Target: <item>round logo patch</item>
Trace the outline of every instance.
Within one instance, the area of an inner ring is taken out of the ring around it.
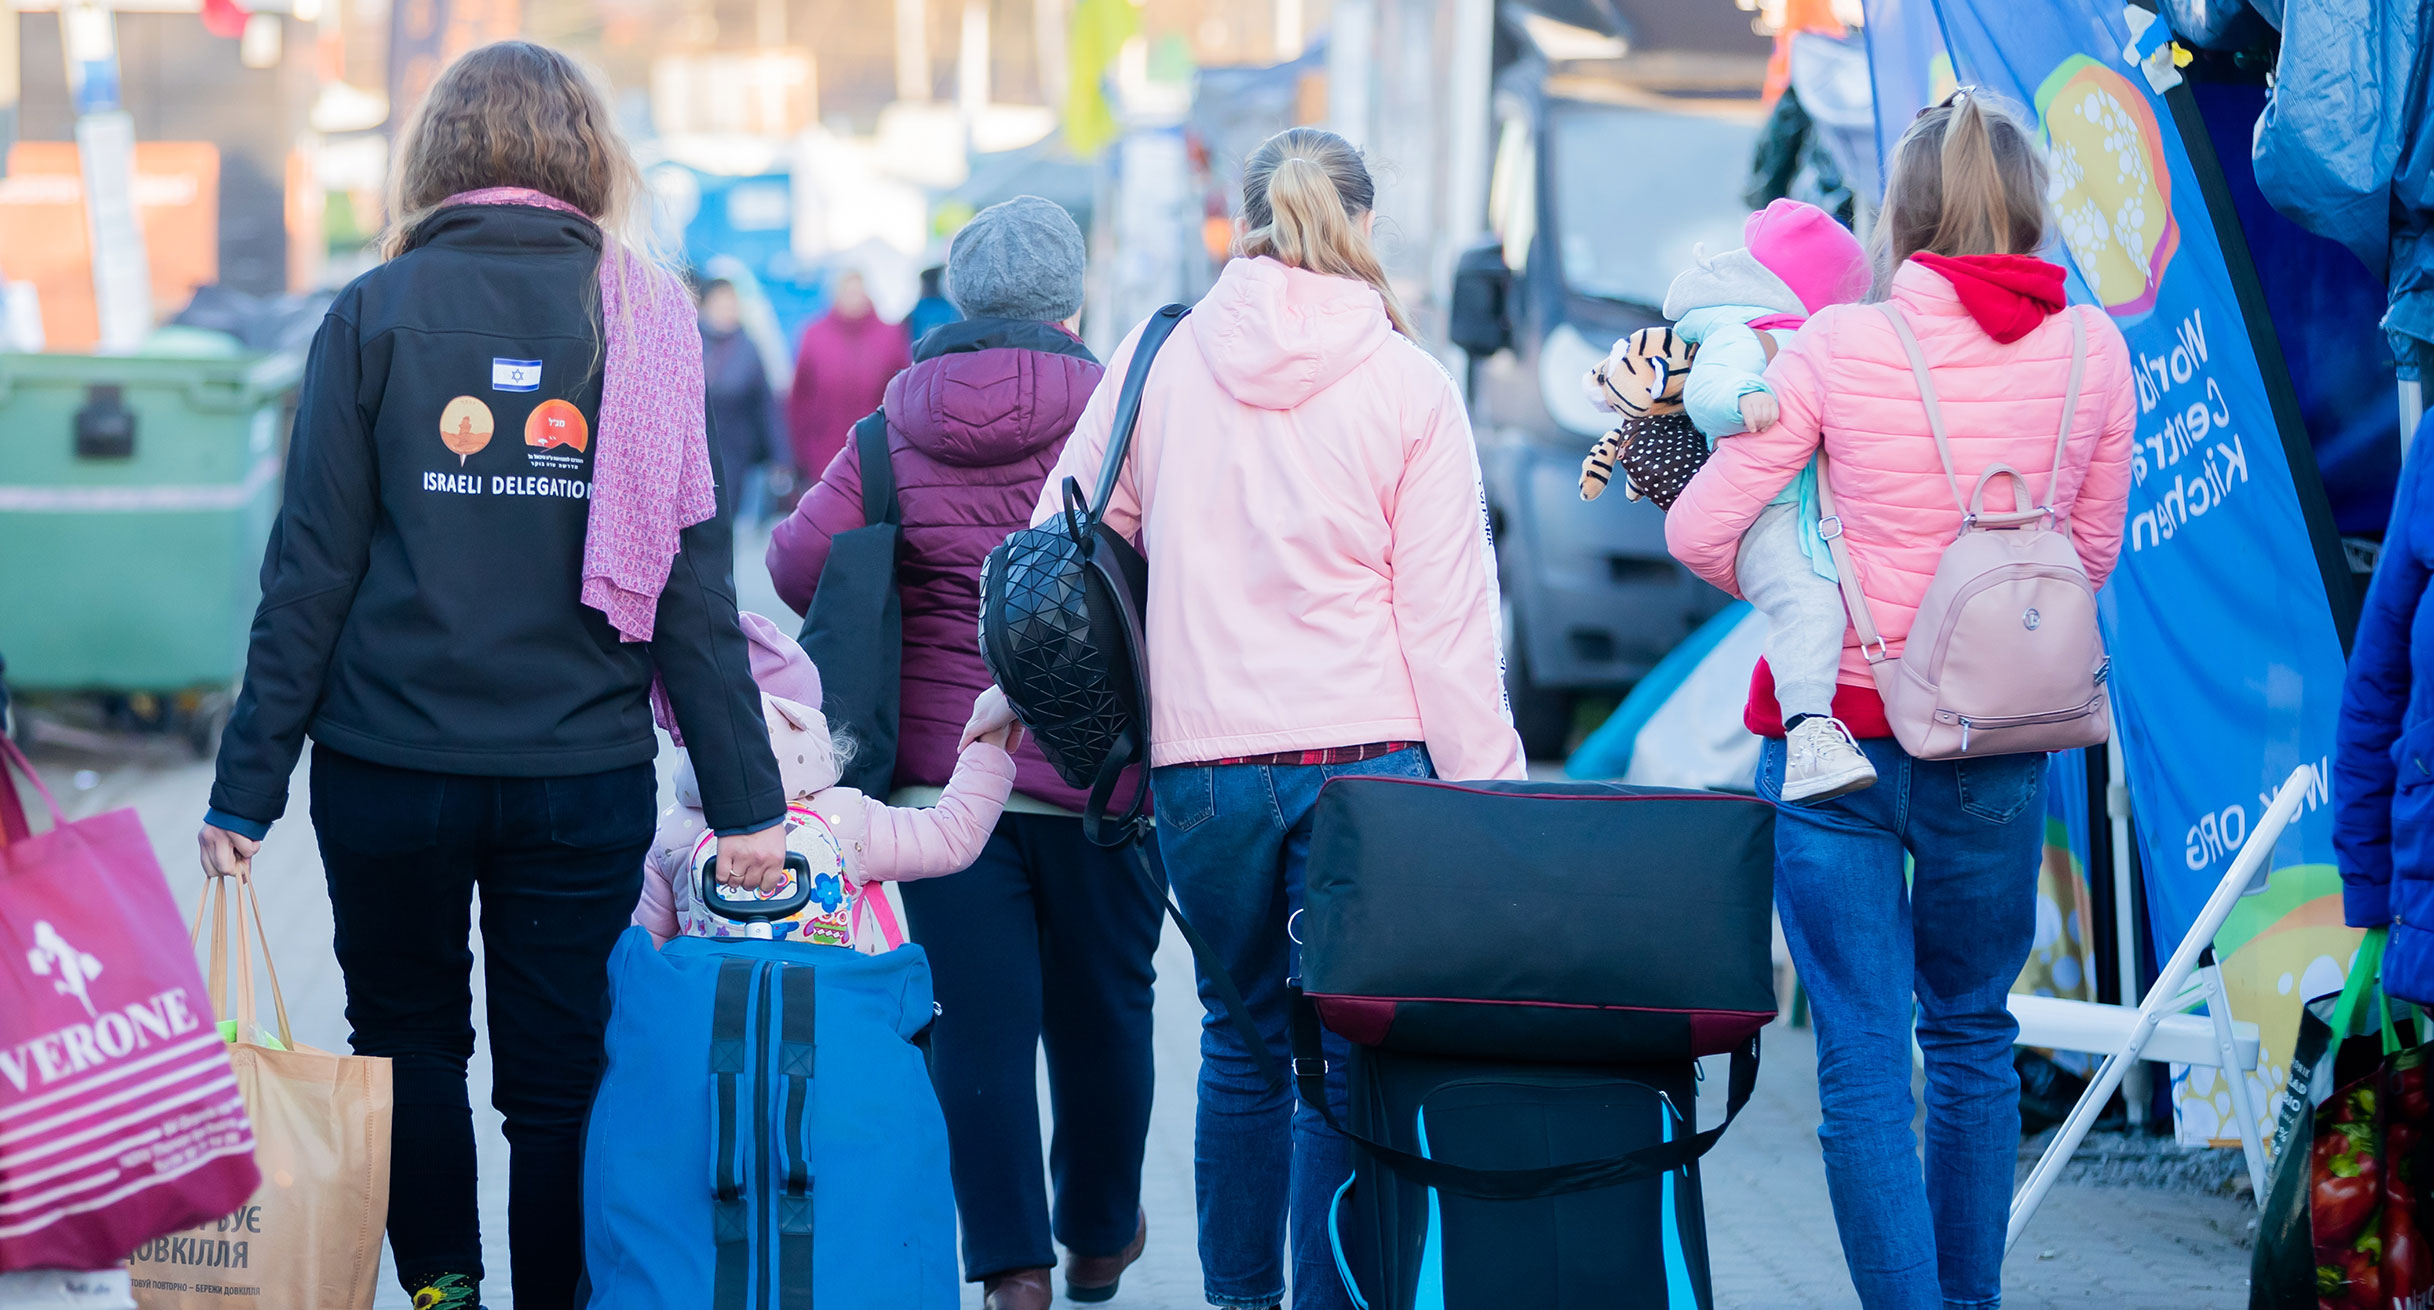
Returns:
[[[2037,609],[2032,607],[2025,610],[2023,617],[2024,628],[2030,631],[2036,631],[2041,625],[2041,612]]]
[[[581,411],[574,404],[562,399],[551,399],[534,408],[525,425],[525,441],[528,446],[546,449],[561,446],[571,446],[576,453],[585,451],[588,444],[588,425]]]
[[[468,395],[459,395],[444,407],[439,423],[441,437],[447,449],[460,456],[460,467],[471,454],[480,452],[488,445],[495,431],[495,422],[491,410],[481,399]]]

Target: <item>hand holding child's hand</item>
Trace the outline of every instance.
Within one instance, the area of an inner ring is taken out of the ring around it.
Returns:
[[[971,716],[961,736],[959,750],[978,742],[986,742],[1010,753],[1020,745],[1022,728],[1002,690],[992,685],[976,699]]]
[[[1742,396],[1740,407],[1746,430],[1753,433],[1762,431],[1775,425],[1780,420],[1780,405],[1772,395],[1763,391],[1754,391]]]

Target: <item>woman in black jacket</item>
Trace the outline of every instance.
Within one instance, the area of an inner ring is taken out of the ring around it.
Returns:
[[[527,1310],[570,1308],[580,1272],[579,1128],[601,1065],[607,957],[633,911],[656,810],[651,684],[662,682],[687,740],[728,881],[774,881],[783,858],[784,803],[733,598],[729,524],[718,515],[694,316],[681,286],[621,234],[647,221],[640,174],[597,90],[563,54],[514,41],[468,53],[439,78],[411,129],[399,165],[387,262],[348,287],[327,314],[308,365],[242,691],[222,744],[201,847],[207,872],[234,873],[280,814],[303,737],[315,739],[310,805],[331,895],[355,1051],[393,1059],[395,1094],[389,1234],[401,1279],[420,1307],[475,1307],[482,1273],[466,1066],[471,1053],[469,906],[479,887],[496,1093],[509,1140],[513,1296]]]

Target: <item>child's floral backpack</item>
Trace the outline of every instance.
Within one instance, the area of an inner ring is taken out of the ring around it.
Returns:
[[[860,794],[837,788],[790,804],[785,822],[788,851],[785,880],[775,889],[750,889],[719,886],[715,876],[717,834],[706,831],[697,839],[685,875],[673,890],[680,933],[687,936],[793,940],[852,948],[866,954],[884,953],[906,943],[902,914],[889,884],[857,879],[861,836],[855,824],[862,812]]]

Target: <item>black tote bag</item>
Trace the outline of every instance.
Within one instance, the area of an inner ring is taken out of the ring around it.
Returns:
[[[841,784],[884,799],[892,789],[899,740],[902,650],[902,613],[896,573],[901,537],[901,515],[889,453],[885,415],[882,409],[857,422],[852,434],[860,467],[865,526],[836,534],[798,642],[820,670],[826,703],[820,709],[851,746]]]

